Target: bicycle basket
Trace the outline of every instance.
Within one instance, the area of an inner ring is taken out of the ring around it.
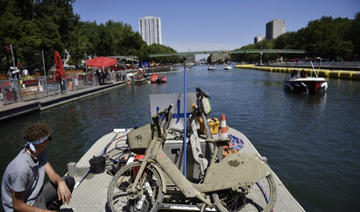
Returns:
[[[131,151],[137,154],[144,154],[152,139],[152,134],[151,125],[149,124],[147,124],[143,126],[134,130],[133,130],[127,134],[127,142]]]

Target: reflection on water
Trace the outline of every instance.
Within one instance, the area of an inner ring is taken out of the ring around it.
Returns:
[[[188,91],[193,93],[196,86],[210,94],[213,111],[211,115],[219,117],[222,112],[226,114],[228,125],[241,131],[251,140],[261,154],[268,157],[270,165],[304,208],[309,211],[353,211],[358,209],[360,205],[357,197],[360,196],[360,141],[360,81],[329,80],[328,92],[323,96],[294,95],[285,92],[283,88],[284,74],[249,70],[239,70],[225,71],[220,68],[214,71],[208,71],[206,66],[196,66],[187,71]],[[49,160],[60,173],[65,173],[66,164],[71,161],[77,161],[91,146],[99,138],[116,128],[140,126],[150,121],[149,94],[183,92],[183,72],[166,74],[168,84],[147,84],[121,87],[111,91],[37,113],[30,114],[0,123],[0,169],[2,174],[7,164],[23,146],[22,132],[26,126],[38,121],[46,121],[54,130],[53,139],[48,150]]]

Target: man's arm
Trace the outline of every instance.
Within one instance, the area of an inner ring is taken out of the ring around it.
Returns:
[[[24,202],[25,196],[25,192],[12,192],[13,208],[15,211],[24,212],[49,212],[49,210],[46,210],[29,205]]]
[[[50,181],[58,186],[57,191],[59,199],[59,200],[61,199],[63,203],[67,203],[68,204],[71,198],[71,193],[65,182],[55,171],[52,167],[48,161],[45,165],[45,171],[48,176]]]

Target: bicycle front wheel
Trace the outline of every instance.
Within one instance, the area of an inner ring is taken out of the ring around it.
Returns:
[[[129,192],[129,189],[135,179],[139,169],[141,165],[141,162],[133,162],[120,169],[116,174],[110,184],[108,191],[107,199],[110,207],[113,212],[119,211],[142,212],[148,211],[153,212],[158,211],[161,205],[163,198],[163,184],[159,174],[156,169],[151,166],[152,165],[147,165],[139,181],[139,186],[138,184],[139,191],[135,194]]]

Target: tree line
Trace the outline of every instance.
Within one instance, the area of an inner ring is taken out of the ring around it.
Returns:
[[[89,56],[113,56],[117,55],[126,56],[130,55],[137,56],[140,61],[150,61],[164,63],[172,63],[181,62],[182,58],[175,56],[170,57],[150,58],[149,55],[153,53],[175,53],[176,51],[170,47],[162,45],[147,45],[142,39],[139,33],[133,31],[132,27],[128,24],[120,22],[109,21],[99,24],[95,22],[81,21],[79,15],[74,13],[72,5],[76,0],[0,0],[0,70],[7,70],[12,64],[10,49],[11,43],[14,51],[15,64],[20,64],[30,70],[42,67],[42,51],[44,55],[45,63],[47,69],[54,64],[53,53],[58,50],[63,57],[66,49],[71,56],[70,64],[78,65],[85,57],[85,53]],[[305,49],[308,57],[321,57],[330,60],[359,60],[360,54],[360,13],[356,13],[354,19],[325,17],[318,20],[310,21],[306,27],[294,32],[288,32],[273,40],[267,40],[241,47],[240,49]],[[259,54],[232,54],[231,61],[259,62]],[[304,55],[282,55],[266,54],[262,56],[264,61],[274,60],[280,56],[287,57],[304,57]]]
[[[44,58],[48,68],[54,64],[53,56],[55,51],[59,51],[63,57],[66,49],[71,56],[70,64],[77,65],[85,58],[85,53],[89,56],[114,56],[118,55],[125,56],[137,56],[140,61],[149,61],[165,63],[171,63],[180,61],[177,57],[149,58],[150,53],[170,53],[177,52],[173,49],[163,45],[147,45],[142,39],[139,33],[133,31],[132,27],[128,24],[120,22],[108,21],[102,25],[95,22],[80,21],[80,16],[74,13],[72,5],[76,0],[0,0],[0,69],[5,70],[12,66],[12,61],[10,49],[10,44],[12,44],[14,52],[15,63],[32,70],[36,68],[42,68],[42,52],[44,52]]]
[[[285,59],[297,57],[320,57],[326,60],[333,61],[339,61],[360,60],[360,12],[358,12],[352,20],[347,18],[334,18],[325,16],[317,20],[310,21],[307,26],[295,32],[288,32],[272,40],[264,40],[258,43],[245,46],[235,50],[244,49],[303,49],[306,51],[306,55],[287,55],[263,54],[263,61],[269,61],[274,60],[282,55]],[[231,58],[234,61],[259,62],[259,54],[233,54]]]

